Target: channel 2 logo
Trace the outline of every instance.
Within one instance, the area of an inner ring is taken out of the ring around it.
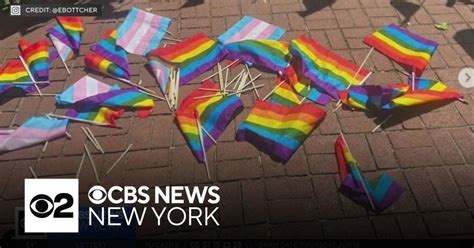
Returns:
[[[10,15],[13,16],[20,16],[21,14],[21,6],[19,5],[11,5],[10,8]]]
[[[78,212],[79,208],[78,201],[79,188],[77,179],[25,179],[25,203],[24,207],[25,213],[25,233],[77,233],[79,229],[78,220]]]

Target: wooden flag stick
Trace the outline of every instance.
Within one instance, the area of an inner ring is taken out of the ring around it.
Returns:
[[[286,80],[284,80],[282,81],[267,94],[262,100],[265,101],[279,88],[282,84],[286,82]]]
[[[98,151],[100,151],[100,149],[98,145],[97,145],[95,141],[90,135],[84,127],[81,127],[81,129],[86,136],[91,142]]]
[[[49,142],[50,141],[46,141],[44,144],[43,149],[42,147],[42,152],[40,153],[44,153],[46,150],[48,146]]]
[[[229,64],[222,68],[223,70],[228,68],[235,64],[235,63],[239,62],[239,59],[237,59],[235,60]],[[207,77],[201,80],[201,82],[208,80],[217,75],[218,75],[218,72],[216,72]]]
[[[175,83],[175,68],[173,67],[171,67],[170,74],[170,79],[169,86],[170,86],[168,90],[168,98],[170,101],[172,109],[176,108],[175,107],[175,102],[174,93],[176,84]]]
[[[243,89],[239,91],[234,92],[230,94],[227,95],[230,96],[243,93],[253,90],[256,88],[257,88],[257,89],[262,87],[265,85],[263,84],[259,85],[257,85],[254,87]]]
[[[35,79],[34,78],[34,77],[29,69],[29,68],[25,61],[21,55],[19,55],[19,59],[20,59],[30,78],[34,84],[34,86],[40,96],[42,96],[42,92],[41,91],[36,83],[37,83]]]
[[[200,99],[209,98],[217,96],[223,96],[223,94],[219,92],[219,93],[214,94],[210,95],[205,95],[192,98],[195,100]]]
[[[206,88],[198,88],[199,90],[204,91],[218,92],[222,92],[221,91],[220,89]],[[235,92],[232,90],[227,90],[227,91],[231,92]]]
[[[394,116],[392,114],[388,116],[379,124],[370,132],[374,133],[375,132],[380,128]]]
[[[47,96],[54,97],[60,94],[48,94],[42,93],[42,95],[38,94],[28,94],[24,96],[42,96],[40,97]]]
[[[201,127],[203,132],[209,137],[214,144],[217,144],[217,142],[207,130],[203,127]]]
[[[69,69],[65,61],[61,56],[59,52],[59,50],[56,46],[56,45],[53,41],[53,39],[52,39],[50,34],[47,35],[53,45],[55,49],[58,53],[58,57],[60,57],[60,59],[66,69],[66,70],[69,76],[71,74]]]
[[[364,59],[362,63],[357,70],[353,78],[356,78],[365,64],[369,58],[371,54],[374,50],[374,46],[373,48],[372,46],[368,53]]]
[[[256,80],[262,75],[261,73],[259,74],[252,79],[248,82],[244,84],[242,88],[245,88],[251,84],[253,84],[255,80]]]
[[[72,117],[60,115],[56,115],[56,114],[49,113],[48,116],[64,119],[69,119],[69,120],[81,122],[90,124],[99,126],[110,127],[117,128],[121,129],[123,127],[118,126],[114,126],[109,124],[96,122],[83,119],[79,118]]]
[[[375,211],[375,206],[369,193],[367,189],[364,181],[362,175],[360,167],[357,171],[361,181],[361,183],[366,194],[372,209],[373,210]],[[344,136],[342,132],[340,132],[341,137],[343,140],[349,152],[349,153],[353,154],[352,153]]]
[[[248,75],[244,70],[242,74],[239,78],[238,81],[234,84],[233,89],[234,90],[239,90],[241,86],[242,82],[242,81],[246,81],[246,79],[248,76]]]
[[[228,84],[229,71],[230,71],[228,67],[227,69],[224,70],[226,70],[224,83],[223,92],[225,94],[226,94],[227,82]]]
[[[78,169],[76,173],[76,178],[78,178],[82,169],[83,164],[85,159],[86,154],[84,153],[83,152],[81,159]]]
[[[71,139],[72,138],[71,134],[67,131],[65,131],[65,136],[66,134],[67,138]]]
[[[38,178],[35,172],[31,166],[28,167],[33,177],[36,179]]]
[[[130,144],[127,148],[113,164],[107,171],[106,174],[109,174],[116,166],[125,156],[131,148],[132,148],[133,144]]]
[[[217,64],[218,72],[218,76],[219,84],[221,91],[224,91],[224,84],[223,79],[222,68],[219,62]]]
[[[173,36],[175,35],[171,32],[167,30],[168,31],[164,31],[168,34]]]
[[[174,97],[175,95],[175,108],[177,108],[178,101],[179,95],[180,79],[180,68],[178,68],[177,72],[176,70],[175,81],[176,85],[175,86]]]
[[[237,77],[236,75],[226,86],[226,90],[227,88],[227,87],[231,86],[234,82],[239,81],[244,71],[242,70],[238,75],[237,73]]]
[[[143,91],[144,91],[145,94],[150,93],[151,93],[155,94],[156,92],[156,91],[149,89],[140,85],[134,83],[129,80],[126,79],[113,76],[110,76],[113,78],[130,85],[138,88]]]
[[[202,152],[203,152],[204,161],[208,178],[210,181],[211,177],[209,169],[208,160],[207,162],[207,157],[204,144],[202,132],[202,127],[199,118],[196,118],[196,120],[198,127],[198,132],[200,140]]]
[[[300,102],[301,105],[307,98],[307,96],[304,96]],[[309,93],[311,88],[309,83],[307,86],[308,91],[308,95]]]
[[[411,77],[411,81],[412,85],[411,83],[412,87],[411,88],[413,92],[415,89],[415,74],[416,73],[412,72]]]
[[[86,144],[87,143],[83,143],[85,150],[89,160],[91,163],[96,179],[97,183],[100,184],[100,180],[95,163]]]
[[[245,65],[246,69],[248,74],[249,74],[249,77],[254,88],[255,93],[258,99],[260,99],[260,96],[258,92],[257,88],[255,88],[255,85],[254,80],[250,72],[250,69],[246,63]]]
[[[177,39],[169,37],[165,37],[167,36],[163,37],[164,40],[167,40],[177,42],[181,42],[182,40],[181,39]]]
[[[104,154],[105,153],[102,147],[95,136],[92,132],[90,128],[88,127],[86,127],[85,130],[89,133],[91,137],[94,141],[98,147],[102,154]]]

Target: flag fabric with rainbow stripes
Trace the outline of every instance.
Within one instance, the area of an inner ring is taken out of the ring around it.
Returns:
[[[116,120],[122,116],[125,111],[122,109],[114,110],[108,107],[99,107],[92,105],[87,106],[83,106],[80,108],[71,108],[66,112],[65,116],[81,119],[98,123],[105,124],[111,127],[117,127]]]
[[[50,38],[59,57],[60,56],[64,62],[72,58],[73,52],[72,45],[65,31],[62,27],[61,25],[57,24],[51,28],[47,31]],[[51,59],[52,55],[50,51],[50,61]]]
[[[60,16],[55,18],[57,19],[57,20],[64,30],[69,38],[72,50],[77,54],[79,53],[80,46],[81,40],[81,36],[84,31],[83,23],[81,17],[73,16]]]
[[[288,161],[314,129],[325,119],[326,112],[313,104],[305,104],[292,107],[288,107],[270,103],[265,101],[257,100],[254,107],[245,121],[239,127],[236,137],[237,141],[248,141],[260,150],[266,153],[274,160],[285,163]]]
[[[245,16],[235,24],[224,33],[219,36],[218,40],[221,44],[225,44],[251,39],[263,39],[278,40],[285,34],[285,30],[281,28],[256,18],[248,16]]]
[[[73,104],[89,97],[108,92],[111,90],[117,90],[121,88],[117,85],[111,86],[100,81],[92,77],[85,75],[80,79],[61,93],[61,94],[56,96],[56,103],[59,105],[66,105]]]
[[[128,58],[127,54],[124,49],[116,45],[116,38],[117,32],[112,29],[111,30],[107,30],[104,34],[102,39],[92,46],[91,45],[91,50],[107,60],[111,61],[114,64],[118,66],[125,71],[129,72]]]
[[[4,67],[0,67],[0,94],[4,93],[15,88],[19,89],[26,93],[31,93],[37,91],[33,84],[27,84],[32,82],[25,68],[20,60],[10,60]],[[41,88],[48,86],[48,83],[40,83],[35,85]]]
[[[282,83],[282,79],[280,77],[276,80],[275,85],[276,89],[272,94],[270,100],[270,102],[281,105],[290,107],[300,105],[300,101],[293,89],[289,83],[285,82]]]
[[[111,61],[96,53],[91,51],[92,52],[87,53],[85,57],[85,63],[86,67],[95,71],[103,73],[112,77],[122,78],[125,79],[129,80],[130,76],[129,71],[124,69]]]
[[[149,58],[149,59],[148,63],[153,74],[163,94],[166,94],[168,90],[169,77],[171,72],[170,68],[166,67],[164,64],[157,60],[152,59],[154,58]]]
[[[204,151],[202,149],[197,122],[198,117],[202,127],[216,140],[219,138],[236,115],[242,111],[243,105],[239,97],[235,96],[218,96],[207,98],[195,99],[193,98],[209,94],[209,92],[196,89],[183,100],[176,113],[176,119],[179,127],[196,159],[200,162],[204,162],[205,153],[213,144],[212,140],[205,134],[202,134],[204,147]],[[219,89],[217,84],[215,84],[210,81],[206,81],[202,85],[203,88]]]
[[[388,175],[385,172],[374,181],[369,181],[363,176],[358,162],[355,160],[343,138],[340,136],[336,139],[335,146],[336,159],[338,164],[340,180],[341,180],[340,192],[347,197],[357,203],[376,212],[380,212],[393,204],[403,193],[404,189]],[[375,208],[373,210],[370,202],[372,202]],[[370,198],[369,201],[368,194]]]
[[[355,75],[359,67],[359,66],[332,52],[315,41],[303,35],[298,38],[291,41],[290,48],[292,55],[301,61],[302,70],[305,76],[310,79],[314,87],[324,90],[327,94],[336,99],[338,99],[338,92],[344,90],[350,85],[358,85],[370,72],[362,67],[359,73]]]
[[[271,71],[277,73],[281,73],[289,66],[290,54],[287,42],[272,40],[244,40],[236,42],[225,44],[225,48],[228,52],[226,59],[243,61]]]
[[[161,40],[164,36],[170,24],[171,19],[157,15],[132,7],[124,21],[117,30],[117,44],[130,53],[144,56],[150,51],[158,47]]]
[[[36,81],[48,81],[49,77],[49,44],[47,40],[40,40],[32,44],[28,43],[25,39],[20,39],[19,43],[20,53],[22,57],[25,61],[32,75]]]
[[[156,49],[150,52],[150,55],[154,55],[158,56],[165,61],[172,64],[178,65],[180,69],[180,84],[183,85],[214,67],[219,62],[224,58],[227,52],[222,45],[202,33],[198,33],[192,37],[175,44],[169,46]]]
[[[410,32],[394,24],[391,24],[364,38],[364,43],[374,48],[383,54],[402,65],[407,66],[418,76],[422,75],[433,54],[437,50],[438,43],[432,40],[427,39]]]
[[[65,135],[68,120],[60,120],[43,116],[41,117],[31,117],[16,129],[0,130],[0,152],[6,152],[24,148],[59,138]]]
[[[383,106],[391,101],[395,98],[400,96],[408,92],[410,86],[406,84],[391,84],[386,86],[372,85],[359,85],[353,86],[346,90],[339,92],[339,96],[342,103],[352,108],[365,111],[375,112],[380,111]]]

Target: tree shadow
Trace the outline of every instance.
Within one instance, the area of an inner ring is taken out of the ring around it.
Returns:
[[[188,0],[180,7],[183,8],[194,7],[198,5],[200,5],[204,3],[204,0]]]
[[[446,2],[446,6],[448,7],[452,7],[454,6],[456,2],[462,2],[466,5],[473,5],[474,3],[474,1],[470,0],[449,0]]]
[[[464,30],[458,31],[453,37],[455,41],[459,44],[472,59],[474,59],[474,30],[472,29],[466,29]]]
[[[404,18],[400,25],[405,26],[409,23],[411,19],[420,8],[423,3],[423,2],[420,4],[416,4],[411,2],[407,2],[404,0],[392,0],[390,3]]]
[[[303,4],[307,10],[298,12],[299,15],[303,17],[305,17],[313,13],[321,10],[326,7],[330,6],[336,2],[336,0],[303,0]]]

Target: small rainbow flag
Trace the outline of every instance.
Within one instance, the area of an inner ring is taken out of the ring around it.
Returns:
[[[263,39],[278,40],[285,34],[285,30],[281,28],[256,18],[248,16],[245,16],[224,33],[219,36],[218,40],[221,44],[225,44],[251,39]]]
[[[257,100],[254,107],[245,121],[239,127],[236,137],[237,141],[247,141],[251,143],[259,149],[267,154],[276,161],[286,163],[302,144],[310,134],[325,118],[326,112],[313,104],[305,104],[292,107],[288,107]]]
[[[48,81],[49,77],[49,44],[47,40],[40,40],[32,44],[28,43],[25,39],[20,39],[19,44],[20,52],[22,57],[25,61],[28,66],[30,71],[32,75],[36,81]]]
[[[339,92],[339,96],[342,103],[352,108],[353,108],[365,111],[380,111],[383,106],[391,101],[395,98],[407,93],[410,87],[406,84],[391,84],[386,86],[372,85],[359,85],[353,86],[346,90]]]
[[[192,37],[170,46],[159,48],[151,51],[150,54],[159,56],[161,58],[166,62],[179,65],[180,69],[180,84],[183,85],[212,68],[220,61],[224,58],[227,52],[224,47],[201,32]]]
[[[338,92],[346,89],[350,85],[358,85],[370,72],[363,67],[354,79],[354,77],[359,67],[358,65],[354,64],[319,44],[315,41],[303,35],[298,38],[291,41],[290,48],[292,55],[301,61],[302,70],[305,76],[311,80],[314,87],[317,87],[323,90],[333,98],[338,99]]]
[[[233,60],[239,59],[240,60],[274,72],[281,73],[289,66],[290,54],[288,47],[288,42],[272,40],[245,40],[226,44],[225,48],[228,52],[226,59]]]
[[[123,71],[129,71],[128,60],[127,54],[124,49],[116,45],[116,40],[117,32],[112,29],[111,30],[107,30],[104,34],[102,39],[92,46],[91,45],[91,50],[102,57],[123,69]]]
[[[157,15],[132,7],[124,21],[117,30],[118,35],[117,44],[130,53],[144,56],[150,51],[158,47],[161,40],[164,36],[170,24],[171,19]]]
[[[90,105],[91,106],[84,106],[80,108],[71,108],[66,112],[65,116],[81,119],[98,123],[106,124],[112,127],[116,127],[116,120],[122,116],[125,110],[121,109],[115,110],[107,107],[98,107]]]
[[[300,105],[300,101],[290,84],[286,82],[282,82],[281,78],[278,78],[275,83],[276,90],[272,93],[270,100],[272,103],[290,107]]]
[[[202,127],[216,140],[217,140],[237,114],[243,109],[243,105],[239,97],[235,96],[218,96],[207,98],[195,99],[193,98],[209,94],[209,92],[196,89],[183,100],[176,113],[176,119],[179,127],[196,159],[200,162],[204,162],[205,153],[213,144],[208,135],[201,131],[205,150],[204,152],[200,142],[198,126],[196,118],[199,118]],[[215,89],[219,89],[218,85],[206,80],[201,87]]]
[[[111,61],[96,53],[91,51],[91,52],[87,53],[85,57],[85,63],[86,67],[113,77],[122,78],[129,80],[130,76],[129,71],[125,70],[121,67],[115,64]]]
[[[66,33],[69,39],[72,48],[76,54],[79,53],[80,46],[81,40],[81,35],[84,31],[83,23],[81,17],[73,16],[60,16],[55,18],[57,19],[57,20]]]
[[[414,90],[410,90],[405,94],[395,98],[391,101],[383,106],[382,105],[382,110],[393,110],[401,108],[415,106],[432,103],[439,102],[451,101],[463,98],[463,95],[453,90],[448,87],[443,83],[435,80],[426,79],[422,78],[415,78],[415,86]]]
[[[14,88],[18,88],[27,93],[36,92],[36,88],[31,84],[27,84],[32,82],[26,70],[20,60],[10,60],[4,67],[0,67],[0,94],[2,94],[9,90]],[[45,83],[41,83],[36,85],[41,88],[45,87],[49,84]]]
[[[418,77],[423,73],[438,45],[437,42],[427,39],[412,33],[394,24],[391,24],[364,38],[364,43],[374,48],[388,57],[394,60],[401,65],[408,66]]]
[[[6,152],[24,148],[59,138],[65,135],[68,120],[61,120],[49,118],[43,116],[41,117],[31,117],[19,127],[15,129],[0,130],[0,152]]]
[[[341,193],[358,204],[371,209],[376,212],[380,212],[382,211],[394,203],[403,193],[404,189],[388,175],[384,173],[375,180],[373,181],[368,181],[362,174],[359,164],[352,155],[343,138],[340,135],[335,142],[335,148],[336,158],[338,165],[341,184],[340,189]],[[375,209],[372,209],[370,201],[374,204]],[[370,200],[368,197],[369,194]]]

